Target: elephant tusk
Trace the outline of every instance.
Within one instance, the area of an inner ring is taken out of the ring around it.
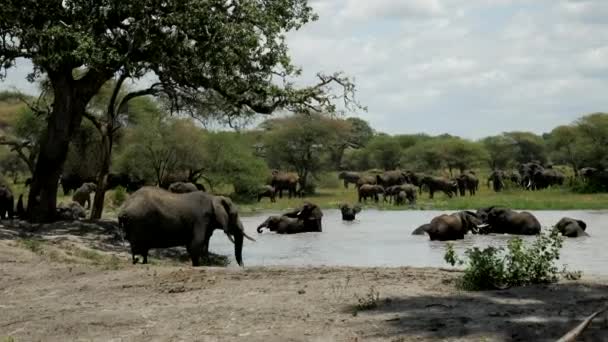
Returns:
[[[251,241],[256,242],[256,240],[248,235],[243,231],[243,233],[244,237]]]
[[[232,236],[226,232],[227,233],[225,233],[230,241],[234,244],[235,244],[235,242]]]

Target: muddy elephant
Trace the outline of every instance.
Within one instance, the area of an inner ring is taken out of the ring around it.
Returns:
[[[508,208],[498,207],[490,207],[477,210],[477,216],[485,223],[489,225],[484,231],[486,233],[510,234],[519,235],[536,235],[540,233],[541,229],[541,225],[535,216],[529,212],[525,211],[519,212],[514,211]]]
[[[475,195],[479,185],[479,180],[474,174],[470,172],[466,172],[461,174],[455,179],[458,186],[458,189],[460,193],[460,196],[465,196],[468,190],[470,196]]]
[[[234,244],[235,257],[238,264],[243,267],[242,253],[244,238],[254,241],[245,232],[236,207],[228,197],[214,196],[201,191],[181,194],[176,194],[157,187],[143,187],[131,195],[125,202],[119,211],[118,220],[119,224],[131,246],[132,259],[133,263],[137,263],[136,255],[143,255],[143,264],[147,263],[148,250],[156,248],[166,248],[178,246],[185,246],[191,259],[193,266],[200,266],[200,256],[208,257],[209,241],[215,229],[222,229],[227,236]]]
[[[458,190],[458,186],[456,182],[446,178],[429,176],[425,176],[421,181],[421,185],[428,187],[429,191],[429,198],[433,199],[435,191],[441,191],[445,193],[450,199],[456,194]]]
[[[381,185],[377,185],[363,184],[365,185],[361,185],[358,189],[358,201],[361,202],[366,202],[368,198],[372,198],[377,204],[379,201],[379,194],[385,195],[384,194],[384,189]]]
[[[318,206],[307,201],[302,207],[295,209],[280,216],[271,216],[269,217],[257,227],[257,232],[262,234],[262,229],[265,228],[278,234],[293,234],[311,232],[322,232],[322,212]]]
[[[345,171],[343,171],[338,174],[338,179],[343,180],[344,188],[348,188],[348,184],[352,184],[356,186],[361,176],[359,173],[355,172]]]
[[[554,227],[558,229],[558,230],[563,236],[570,237],[575,237],[588,236],[585,230],[587,226],[584,221],[571,218],[567,217],[563,217],[561,220],[556,223]]]
[[[14,197],[12,192],[9,187],[5,185],[0,185],[0,219],[12,219],[14,215]]]
[[[173,193],[177,193],[179,194],[199,191],[195,184],[194,183],[186,182],[175,182],[171,184],[170,185],[168,189],[168,190]]]
[[[342,220],[347,221],[351,221],[355,220],[356,216],[360,211],[361,213],[361,208],[358,204],[353,206],[348,204],[342,204],[340,207],[341,212],[342,216]]]
[[[405,173],[399,170],[390,170],[392,171],[387,171],[380,175],[376,175],[376,184],[380,185],[385,188],[387,188],[396,185],[401,185],[407,182],[407,177]]]
[[[273,170],[270,182],[270,186],[274,187],[280,198],[282,198],[282,193],[285,189],[288,193],[288,198],[297,197],[298,195],[297,189],[299,181],[299,177],[297,173],[289,172],[281,172],[277,170]]]
[[[456,212],[456,213],[440,215],[432,219],[428,226],[422,226],[417,229],[418,230],[426,232],[429,236],[430,240],[444,241],[464,239],[464,236],[470,231],[476,231],[480,225],[484,224],[478,217],[476,213],[469,211]]]
[[[258,190],[257,197],[257,201],[260,202],[262,198],[267,197],[269,198],[272,203],[276,202],[276,192],[275,188],[270,185],[263,185],[265,186],[261,186]]]
[[[91,203],[91,194],[96,191],[97,187],[95,183],[88,182],[90,183],[85,183],[78,188],[74,193],[72,197],[73,201],[79,204],[84,208],[86,203],[86,209],[90,209]]]
[[[57,206],[56,211],[56,215],[59,220],[72,221],[78,220],[86,218],[86,209],[77,202],[73,201],[69,203],[62,203]]]

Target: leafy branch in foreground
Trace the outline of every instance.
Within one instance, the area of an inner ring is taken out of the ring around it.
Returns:
[[[551,283],[558,280],[559,269],[554,262],[559,259],[560,250],[563,243],[563,239],[557,230],[553,229],[549,234],[543,232],[527,248],[520,237],[511,238],[505,248],[488,247],[480,250],[478,247],[470,248],[465,251],[466,259],[458,258],[452,244],[448,244],[444,260],[453,266],[466,264],[463,275],[458,283],[458,287],[472,291],[502,289],[514,286],[523,286],[533,284]]]

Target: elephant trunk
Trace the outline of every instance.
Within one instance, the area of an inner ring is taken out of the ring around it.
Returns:
[[[267,220],[266,220],[257,227],[257,231],[258,233],[262,233],[262,230],[263,228],[268,226],[269,220],[268,218]]]
[[[245,235],[243,231],[238,230],[234,235],[235,244],[235,257],[237,262],[239,266],[243,267],[244,266],[242,258],[242,252],[244,239],[244,235]]]

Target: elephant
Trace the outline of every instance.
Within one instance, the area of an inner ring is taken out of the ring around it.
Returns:
[[[297,173],[289,172],[281,172],[277,170],[273,170],[271,180],[269,185],[275,188],[275,191],[279,194],[279,198],[282,198],[282,191],[287,189],[288,193],[288,198],[292,198],[292,196],[297,196],[297,189],[299,181],[299,177]]]
[[[479,185],[479,180],[474,174],[470,172],[466,172],[461,174],[455,179],[457,183],[460,194],[460,196],[465,196],[468,189],[469,195],[471,196],[475,195],[477,189]]]
[[[60,183],[62,187],[64,195],[69,195],[72,191],[76,190],[80,187],[85,183],[95,183],[97,179],[93,176],[83,176],[76,174],[62,174],[60,178]]]
[[[342,216],[342,220],[347,221],[354,221],[356,217],[356,213],[357,215],[362,210],[360,206],[356,205],[352,206],[348,204],[342,204],[340,207],[341,212]]]
[[[582,167],[578,172],[579,176],[585,181],[588,181],[598,170],[597,168],[589,167]]]
[[[4,185],[0,185],[0,220],[5,218],[9,219],[13,219],[14,213],[14,198],[13,194],[11,190],[8,186]]]
[[[379,199],[378,193],[379,194],[383,194],[384,196],[384,189],[381,185],[376,185],[364,184],[359,187],[358,192],[358,198],[359,202],[365,201],[366,202],[368,198],[373,198],[376,203],[378,203]]]
[[[445,193],[450,199],[456,194],[458,190],[458,186],[456,182],[440,177],[426,176],[421,180],[421,184],[427,186],[429,190],[429,198],[433,199],[435,191],[441,191]]]
[[[259,203],[263,197],[268,197],[272,203],[276,202],[276,193],[275,188],[269,185],[264,185],[258,190],[257,199]]]
[[[570,237],[576,237],[589,236],[585,231],[587,226],[584,221],[571,218],[567,217],[563,217],[554,227],[558,229],[558,230],[563,236]]]
[[[360,178],[357,182],[356,185],[357,189],[361,187],[363,185],[375,185],[377,184],[377,180],[376,176],[368,175],[362,175],[364,176],[360,176]]]
[[[429,223],[425,224],[424,224],[415,229],[412,233],[412,235],[422,235],[426,234],[427,230],[429,229],[430,225]]]
[[[192,192],[199,191],[195,184],[191,183],[179,182],[174,182],[176,183],[172,183],[169,187],[168,190],[173,193],[187,193]]]
[[[524,235],[536,235],[540,234],[541,226],[539,222],[535,216],[528,211],[517,212],[507,208],[491,206],[493,207],[483,208],[478,210],[477,215],[483,222],[489,225],[488,229],[484,232],[490,233]]]
[[[420,173],[416,173],[411,171],[407,171],[405,172],[407,179],[407,183],[413,184],[419,188],[419,194],[422,194],[422,188],[423,184],[422,181],[426,175]]]
[[[125,189],[128,193],[132,193],[136,191],[145,185],[145,180],[137,178],[138,177],[131,176],[125,173],[109,173],[107,176],[106,185],[106,189],[114,189],[120,186]]]
[[[361,177],[359,173],[355,172],[345,171],[343,171],[338,174],[338,178],[342,180],[343,180],[344,188],[348,189],[348,185],[350,184],[354,184],[356,186],[360,178]]]
[[[565,175],[559,171],[551,168],[541,169],[535,171],[532,175],[532,185],[534,189],[538,190],[547,188],[556,185],[563,185],[565,179]]]
[[[305,202],[303,206],[286,213],[280,216],[271,216],[269,217],[257,227],[257,232],[262,234],[262,229],[266,228],[279,234],[292,234],[310,232],[322,232],[322,212],[318,206],[309,202]]]
[[[490,181],[492,184],[493,190],[496,192],[501,192],[504,187],[504,185],[505,171],[494,169],[488,178],[487,183],[488,189],[490,186]]]
[[[419,236],[421,231],[427,232],[431,241],[443,241],[464,239],[464,236],[470,231],[476,231],[483,222],[478,217],[476,213],[468,211],[455,212],[457,213],[439,215],[432,219],[428,225],[419,227],[415,232]]]
[[[388,197],[389,200],[394,197],[396,204],[404,204],[406,199],[409,204],[415,204],[417,198],[417,194],[416,187],[410,184],[404,184],[402,185],[397,185],[390,187],[385,190],[385,201]]]
[[[386,188],[396,185],[401,185],[407,182],[407,177],[405,173],[401,171],[397,170],[393,170],[391,171],[387,171],[380,175],[376,175],[376,184]]]
[[[504,172],[504,179],[510,181],[510,185],[515,187],[520,186],[522,182],[522,178],[520,174],[516,172],[512,171],[508,171],[510,172]],[[503,181],[503,185],[505,184]]]
[[[86,210],[77,202],[73,201],[67,204],[62,203],[57,206],[56,210],[57,218],[61,220],[73,221],[86,218]]]
[[[528,163],[523,163],[518,166],[518,171],[521,177],[522,181],[521,185],[525,189],[532,190],[536,189],[536,185],[534,183],[534,174],[539,171],[543,171],[544,167],[538,162],[533,161]]]
[[[239,217],[237,208],[229,198],[221,196],[216,196],[200,191],[180,194],[172,193],[161,188],[146,186],[133,193],[121,207],[118,217],[119,226],[125,234],[125,238],[130,244],[133,264],[138,262],[136,255],[143,255],[143,264],[147,263],[148,250],[155,248],[166,248],[178,246],[185,246],[191,259],[192,266],[200,266],[200,256],[208,257],[209,241],[215,229],[222,229],[227,236],[234,244],[235,257],[238,264],[243,267],[242,253],[244,238],[256,241],[245,233],[243,225]]]
[[[84,207],[86,203],[86,208],[89,209],[91,205],[90,197],[91,193],[96,191],[96,183],[85,183],[78,188],[74,193],[72,200],[78,203]]]

